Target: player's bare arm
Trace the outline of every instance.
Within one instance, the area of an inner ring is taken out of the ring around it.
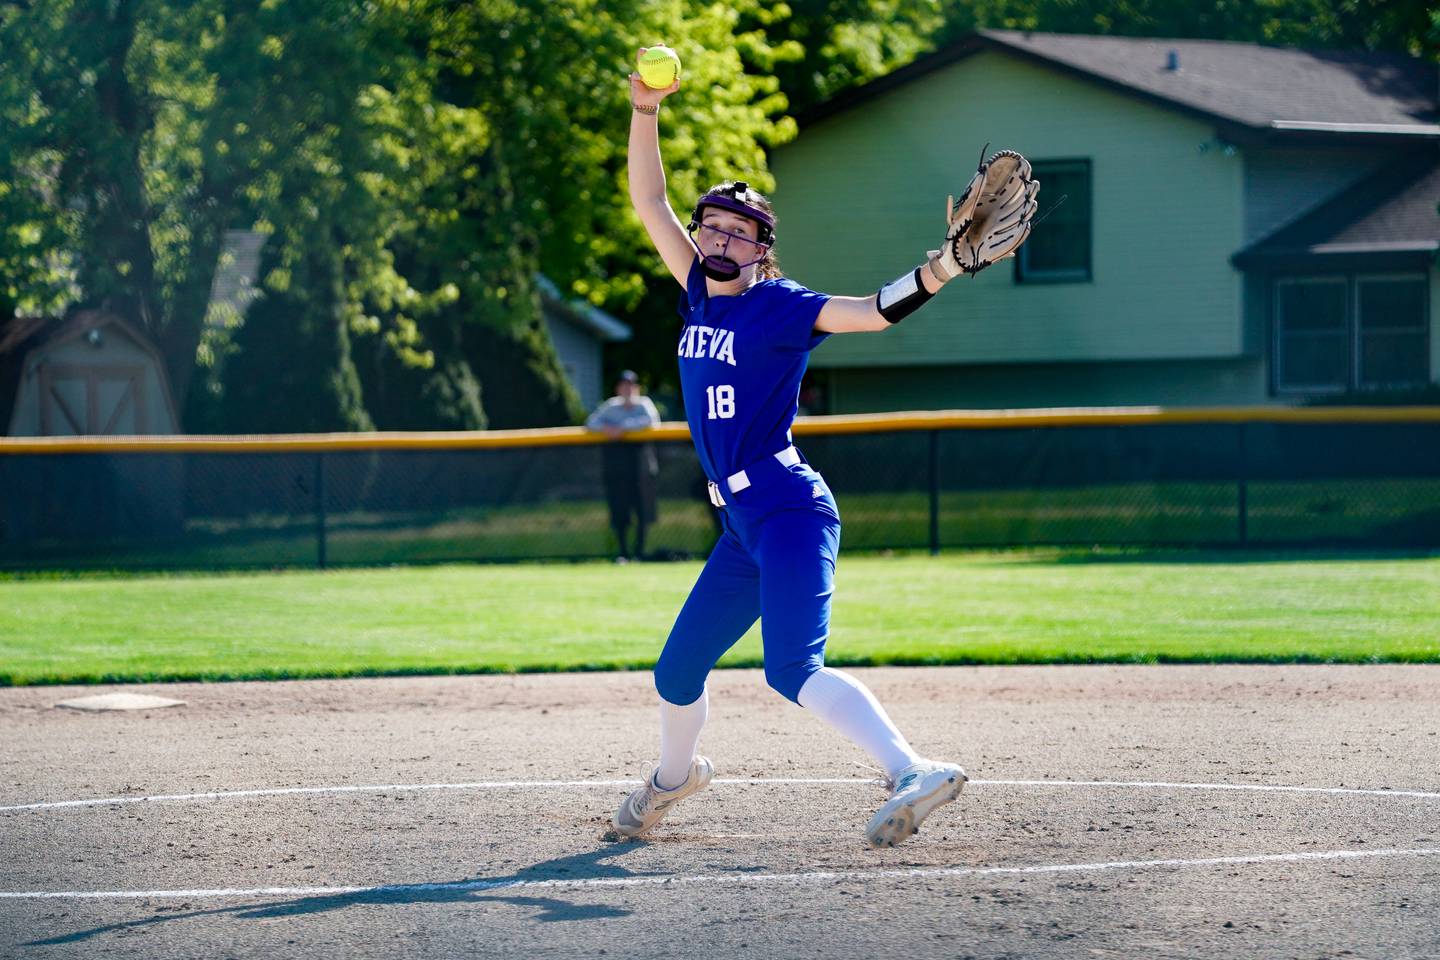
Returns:
[[[889,298],[894,293],[893,301],[898,304],[904,295],[896,291],[887,292],[887,288],[897,283],[923,291],[923,299],[917,299],[915,307],[934,296],[950,278],[943,279],[927,262],[875,294],[865,297],[833,296],[820,311],[815,324],[816,330],[827,333],[877,332],[888,329],[899,320],[889,319],[886,314],[894,315]],[[884,313],[881,307],[883,299],[887,308]]]
[[[671,208],[666,192],[666,182],[659,145],[658,115],[662,101],[681,87],[679,78],[667,88],[656,89],[647,85],[637,72],[630,75],[632,119],[628,145],[628,183],[632,203],[652,242],[673,276],[684,288],[695,254],[685,230]],[[646,48],[640,48],[638,56],[643,56]]]

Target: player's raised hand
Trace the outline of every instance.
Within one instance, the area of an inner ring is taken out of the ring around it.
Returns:
[[[645,83],[638,70],[639,62],[649,48],[643,46],[637,50],[637,69],[630,74],[631,99],[632,104],[643,107],[656,106],[668,96],[678,90],[681,82],[678,76],[668,87],[660,88],[654,88]]]

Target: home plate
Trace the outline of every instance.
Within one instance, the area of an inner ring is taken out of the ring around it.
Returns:
[[[88,711],[116,711],[152,709],[184,705],[185,701],[141,694],[119,692],[73,699],[57,703],[56,707]]]

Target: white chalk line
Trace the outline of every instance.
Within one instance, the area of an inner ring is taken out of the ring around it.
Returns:
[[[47,802],[8,806],[0,806],[0,812],[128,803],[245,798],[249,797],[339,793],[384,792],[440,790],[485,790],[547,788],[635,787],[642,781],[636,779],[612,780],[566,780],[488,781],[462,783],[337,786],[262,789],[166,795],[118,797]],[[782,778],[728,779],[717,778],[711,781],[716,784],[851,784],[872,783],[876,781],[851,778],[788,779]]]
[[[630,779],[600,780],[578,780],[483,781],[463,783],[402,784],[277,788],[162,795],[113,797],[57,801],[0,806],[0,813],[21,811],[141,803],[236,799],[249,797],[443,790],[493,790],[634,787],[641,781]],[[1151,781],[1124,781],[1102,780],[1089,781],[972,779],[967,786],[1013,786],[1059,788],[1093,788],[1273,792],[1322,795],[1403,797],[1440,800],[1440,792],[1391,789]],[[727,785],[875,785],[877,780],[856,778],[717,778],[712,783]]]
[[[523,889],[581,889],[673,886],[795,884],[893,879],[902,880],[1056,874],[1162,868],[1184,868],[1406,857],[1440,856],[1440,848],[1411,849],[1342,850],[1182,859],[1134,860],[1050,865],[829,871],[771,874],[636,876],[542,880],[497,879],[441,883],[392,884],[369,886],[331,886],[193,889],[187,890],[55,891],[0,892],[0,899],[201,899],[272,896],[285,897],[355,895],[376,896]]]

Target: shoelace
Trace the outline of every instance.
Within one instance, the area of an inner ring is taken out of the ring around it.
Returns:
[[[877,774],[876,778],[870,781],[872,783],[883,788],[889,792],[893,793],[895,789],[895,781],[887,772],[869,765],[856,761],[852,761],[854,765]]]
[[[654,765],[648,762],[642,763],[643,792],[640,798],[634,805],[635,813],[643,818],[655,799],[656,794],[654,782]]]
[[[657,784],[655,778],[656,766],[646,761],[642,766],[642,775],[644,779],[643,790],[639,799],[632,804],[635,814],[643,818],[650,809],[662,809],[674,800],[669,800],[662,806],[657,806],[656,801],[661,793],[671,793],[675,791],[661,789]],[[690,782],[688,776],[686,782]]]

